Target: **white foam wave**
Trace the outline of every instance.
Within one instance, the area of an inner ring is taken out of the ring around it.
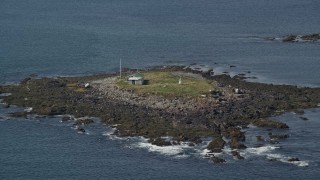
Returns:
[[[186,148],[190,148],[189,146],[185,145],[180,145],[162,146],[157,146],[150,143],[144,142],[138,142],[135,146],[139,148],[149,149],[147,150],[150,152],[156,152],[164,155],[173,156],[181,155],[181,154]]]
[[[294,161],[290,161],[291,157],[286,156],[279,154],[268,154],[267,157],[269,160],[276,160],[281,162],[286,163],[292,164],[300,167],[305,167],[309,166],[309,162],[307,161],[300,161],[302,160]]]
[[[225,154],[231,154],[231,149],[229,148],[226,148],[222,149],[222,152],[218,153],[211,152],[210,150],[206,149],[201,150],[199,153],[202,158],[209,158],[213,156],[217,157],[221,157]]]
[[[191,154],[195,152],[195,147],[192,147],[188,145],[190,144],[186,142],[179,145],[161,146],[154,145],[148,142],[148,139],[147,139],[143,137],[139,137],[131,146],[135,148],[139,148],[146,149],[150,152],[158,153],[163,155],[170,156],[180,159],[190,157],[190,153]],[[163,137],[161,138],[171,139],[171,137]]]
[[[261,146],[263,147],[252,148],[248,148],[242,152],[245,154],[245,155],[249,153],[249,154],[262,155],[266,155],[264,154],[269,153],[274,150],[279,148],[281,147],[273,146]]]
[[[113,128],[109,130],[102,133],[102,135],[107,137],[108,139],[113,140],[128,140],[128,137],[121,137],[114,135],[114,133],[116,130],[116,128]]]
[[[24,111],[29,113],[30,112],[34,109],[32,107],[28,107],[24,109]]]
[[[309,165],[308,161],[290,161],[291,157],[285,156],[281,154],[275,153],[271,153],[277,149],[278,149],[281,147],[268,145],[268,146],[259,147],[255,148],[248,148],[240,153],[241,155],[247,158],[251,156],[252,155],[264,156],[268,158],[266,159],[279,161],[284,163],[288,163],[301,167],[305,167]]]
[[[189,157],[190,157],[190,155],[184,154],[180,155],[173,156],[175,157],[173,158],[180,159],[185,159]]]

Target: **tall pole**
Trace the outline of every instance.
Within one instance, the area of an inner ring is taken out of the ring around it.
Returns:
[[[121,59],[120,57],[120,78],[121,78],[122,71],[122,67],[121,66],[122,66],[121,62],[122,64]]]

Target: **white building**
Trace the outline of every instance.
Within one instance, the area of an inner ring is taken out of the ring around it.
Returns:
[[[137,74],[133,74],[128,77],[128,83],[134,85],[143,85],[144,81],[144,75],[140,73],[135,73]]]

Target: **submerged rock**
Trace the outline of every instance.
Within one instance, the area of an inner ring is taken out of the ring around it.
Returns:
[[[11,106],[7,103],[5,103],[1,106],[3,106],[3,108],[9,108]]]
[[[265,141],[263,137],[259,135],[256,136],[257,141]]]
[[[28,112],[24,112],[26,111],[22,112],[16,112],[10,113],[10,116],[13,117],[22,117],[27,118]]]
[[[269,133],[270,140],[271,139],[284,139],[289,137],[289,135],[285,134],[275,134]]]
[[[213,157],[210,157],[210,161],[214,163],[223,163],[227,162],[223,159],[215,156],[211,156]]]
[[[289,162],[298,161],[300,161],[300,159],[298,158],[293,157],[293,158],[288,159]]]
[[[305,121],[310,120],[308,118],[304,117],[299,117],[300,119]]]
[[[79,132],[77,133],[85,133],[86,132],[84,128],[77,127],[79,128],[75,129]]]

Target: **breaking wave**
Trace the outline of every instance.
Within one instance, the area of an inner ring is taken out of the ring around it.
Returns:
[[[181,143],[180,145],[162,146],[157,146],[152,144],[148,142],[148,139],[141,137],[140,137],[138,141],[132,144],[132,147],[146,149],[150,152],[158,153],[164,155],[168,156],[172,156],[176,158],[184,158],[191,157],[189,156],[193,153],[195,153],[195,148],[188,145],[188,143]]]
[[[291,160],[294,158],[292,157],[286,156],[279,154],[268,154],[267,157],[267,159],[274,161],[274,160],[276,161],[280,161],[280,162],[292,164],[300,167],[305,167],[309,166],[309,162],[307,161],[295,160]]]

